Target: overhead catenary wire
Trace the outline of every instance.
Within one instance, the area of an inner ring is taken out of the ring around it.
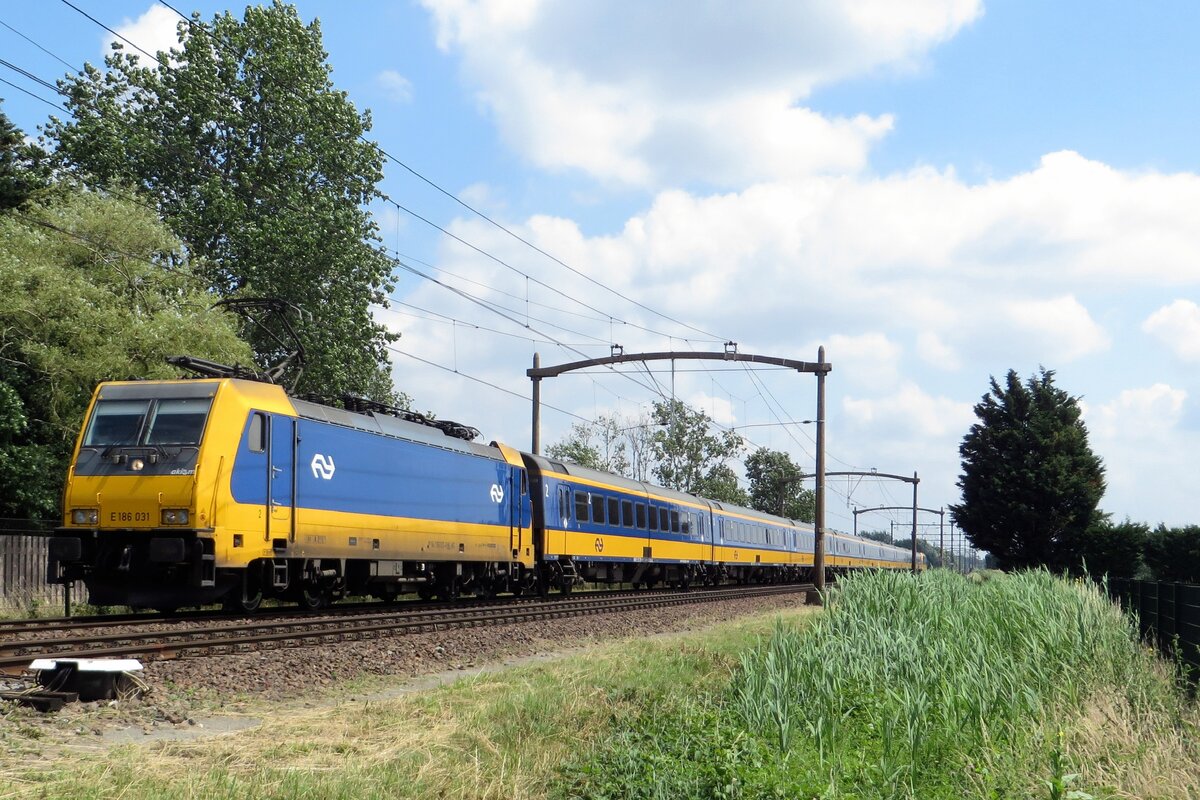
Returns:
[[[467,240],[389,197],[381,192],[382,198],[400,210],[439,232],[510,271],[543,288],[597,314],[602,314],[602,318],[658,335],[668,336],[668,334],[634,323],[629,322],[607,313],[598,308],[523,271],[497,256]],[[707,340],[714,343],[727,341],[713,336]]]
[[[484,379],[469,374],[424,358],[400,349],[392,345],[388,345],[387,349],[398,354],[435,368],[458,375],[524,401],[531,402],[532,398]],[[594,421],[570,411],[547,403],[542,403],[543,406],[565,415],[593,425]]]
[[[537,344],[555,345],[559,343],[546,339],[538,339],[528,336],[503,331],[463,320],[406,302],[392,299],[392,312],[413,318],[443,324],[453,324],[468,328],[511,338],[519,339]],[[596,346],[591,343],[570,343],[575,347]],[[409,311],[402,311],[398,308],[412,309]]]
[[[504,225],[460,198],[385,149],[377,142],[370,141],[362,133],[358,138],[376,149],[381,155],[455,203],[522,244],[579,277],[623,300],[651,314],[699,334],[714,342],[726,341],[729,339],[707,331],[657,310],[615,289],[572,266]],[[192,27],[197,28],[205,33],[214,44],[219,44],[205,25],[194,18],[187,16],[168,2],[162,3]],[[413,214],[413,212],[380,192],[380,196],[406,213]],[[461,240],[438,226],[440,230],[455,239]],[[115,35],[120,35],[104,26]],[[70,5],[68,0],[61,1]],[[147,52],[138,47],[141,52]]]
[[[67,109],[63,106],[47,99],[23,87],[4,78],[0,78],[0,82],[9,86],[53,108],[65,111]]]
[[[69,69],[73,71],[78,71],[78,67],[72,64],[11,25],[0,19],[0,26],[2,26],[36,47],[43,52],[57,60]]]
[[[66,5],[72,8],[97,25],[116,36],[136,49],[149,57],[154,58],[149,52],[132,42],[95,18],[80,9],[68,0],[60,0]],[[169,8],[186,21],[188,22],[191,29],[198,29],[204,32],[212,43],[216,46],[220,46],[220,43],[211,34],[203,25],[194,20],[185,16],[178,10],[168,5]],[[447,235],[460,241],[465,245],[480,252],[480,253],[496,260],[501,263],[505,263],[504,262],[470,243],[465,241],[442,228],[434,223],[436,227],[444,231]],[[358,138],[378,149],[382,153],[397,163],[402,163],[385,152],[376,143],[372,143],[360,134]],[[630,375],[617,372],[628,380],[632,380],[640,385],[644,388],[650,391],[654,391],[653,387],[642,384]],[[400,206],[381,192],[377,192],[378,196],[379,196],[387,201],[395,204],[407,213],[414,213],[410,210]],[[578,354],[587,357],[583,353],[568,347],[567,349]],[[493,313],[500,313],[500,315],[507,318],[507,315],[501,312],[496,312],[495,309],[488,309],[493,311]],[[165,68],[173,70],[175,68],[166,63]],[[544,336],[549,336],[541,331],[536,331]],[[520,324],[518,320],[509,319],[512,321]],[[597,311],[597,313],[603,313],[596,309],[592,309]],[[461,295],[466,296],[464,293],[458,292]],[[521,274],[520,271],[513,268],[516,271]],[[422,276],[430,279],[429,276]],[[555,337],[547,337],[551,339]],[[487,307],[485,304],[483,307]]]
[[[625,301],[667,321],[707,337],[712,341],[725,341],[726,337],[717,335],[659,311],[626,295],[579,270],[540,247],[455,195],[386,150],[377,143],[371,142],[359,133],[359,138],[376,148],[380,154],[468,211],[522,244],[583,279]],[[560,294],[574,302],[578,300],[510,265],[502,260],[430,221],[423,218],[447,236],[491,259],[503,264],[518,274],[538,283],[548,290]],[[133,48],[153,59],[157,57],[119,33],[85,12],[69,0],[62,0],[62,2]],[[204,31],[217,46],[221,44],[202,23],[185,15],[169,3],[163,3],[194,29]],[[666,335],[659,331],[622,320],[588,304],[579,304],[610,320],[638,328],[657,335]],[[612,370],[648,390],[663,396],[664,392],[660,386],[651,387],[641,383],[628,374]],[[807,453],[807,449],[790,431],[788,426],[782,423],[782,419],[768,403],[768,407],[798,446]],[[406,213],[414,213],[380,191],[379,196]],[[547,338],[556,345],[570,350],[573,346],[558,341],[553,337]],[[516,319],[508,320],[530,330],[534,330],[531,326]],[[646,367],[646,374],[653,380],[653,373]],[[690,343],[688,337],[675,337]],[[601,342],[600,337],[589,337]],[[173,69],[168,63],[166,69]],[[588,335],[576,332],[584,337]],[[489,310],[496,314],[496,309]],[[546,335],[538,330],[539,335]]]

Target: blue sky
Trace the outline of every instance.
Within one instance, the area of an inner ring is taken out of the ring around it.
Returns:
[[[444,270],[443,280],[533,318],[528,330],[417,277],[401,276],[395,308],[380,317],[403,332],[394,374],[422,409],[470,422],[490,437],[526,447],[529,436],[526,369],[536,349],[547,364],[604,354],[615,340],[629,351],[712,347],[667,316],[740,343],[741,350],[811,360],[822,343],[835,367],[830,382],[830,468],[921,474],[920,504],[939,507],[957,500],[958,446],[990,375],[1053,368],[1063,389],[1082,398],[1094,448],[1108,465],[1107,512],[1151,523],[1195,523],[1200,343],[1200,190],[1196,29],[1200,6],[1186,2],[982,2],[978,0],[820,0],[726,4],[426,0],[407,2],[298,2],[301,17],[321,19],[335,84],[374,115],[373,137],[388,151],[453,194],[615,292],[581,280],[389,163],[383,189],[410,208],[508,263],[512,270],[462,248],[415,219],[382,207],[378,216],[387,246]],[[683,372],[674,375],[675,392],[759,444],[789,450],[801,465],[812,463],[811,427],[777,424],[814,417],[812,380],[787,373]],[[107,34],[63,3],[47,2],[0,7],[0,19],[74,64],[101,61]],[[642,374],[565,377],[546,387],[545,400],[584,419],[611,412],[635,419],[657,397]],[[82,9],[151,49],[168,41],[173,15],[145,0],[74,0]],[[830,525],[849,530],[853,508],[907,502],[907,486],[868,481],[831,485]],[[50,80],[65,68],[1,26],[3,58]],[[5,113],[32,135],[50,109],[2,85]],[[550,411],[543,440],[559,438],[577,417]],[[0,76],[49,98],[49,92],[2,68]],[[210,16],[226,6],[206,2],[180,8]],[[889,526],[882,516],[859,520],[864,528]],[[669,393],[672,376],[660,373],[658,389]]]

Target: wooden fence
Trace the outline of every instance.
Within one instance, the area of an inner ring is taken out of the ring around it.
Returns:
[[[1190,669],[1190,677],[1195,681],[1200,675],[1200,585],[1168,582],[1124,580],[1109,580],[1109,592],[1113,597],[1119,599],[1124,609],[1138,615],[1142,636],[1155,643],[1166,656],[1174,657],[1176,651]]]
[[[0,615],[9,616],[30,614],[44,607],[62,608],[64,601],[63,586],[56,584],[48,584],[46,578],[48,550],[48,539],[56,523],[47,521],[22,519],[0,519]],[[72,600],[81,599],[83,594],[80,587],[72,587]]]

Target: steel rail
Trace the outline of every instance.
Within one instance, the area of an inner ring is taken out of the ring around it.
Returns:
[[[489,598],[466,597],[451,601],[402,600],[389,603],[382,601],[370,601],[358,603],[340,603],[312,611],[294,605],[264,608],[251,613],[220,610],[202,610],[166,614],[155,612],[140,612],[64,617],[54,617],[0,621],[0,651],[7,645],[2,638],[31,633],[46,633],[70,630],[88,630],[112,627],[132,627],[240,620],[255,621],[285,617],[304,619],[344,615],[377,613],[381,611],[420,610],[447,608],[460,608],[504,602],[531,602],[541,599],[535,593],[520,594]],[[619,589],[581,591],[575,596],[621,596],[637,593],[669,591],[664,589],[641,590]],[[696,591],[706,591],[711,587],[696,587]]]
[[[33,658],[85,658],[134,657],[172,659],[190,653],[230,654],[280,646],[309,646],[405,634],[520,622],[535,619],[549,619],[646,609],[801,592],[813,588],[803,583],[736,589],[647,594],[619,597],[598,597],[576,596],[569,600],[562,599],[478,608],[399,612],[336,619],[265,622],[248,625],[226,625],[146,634],[120,633],[76,641],[53,640],[29,641],[0,649],[0,672],[7,674],[24,672]]]

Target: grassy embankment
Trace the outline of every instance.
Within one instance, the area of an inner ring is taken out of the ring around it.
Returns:
[[[931,572],[916,579],[903,573],[856,576],[841,583],[835,605],[804,632],[781,623],[767,642],[744,655],[724,698],[695,704],[680,718],[649,714],[608,742],[578,770],[567,794],[587,798],[820,797],[888,798],[1033,797],[1200,797],[1200,759],[1196,707],[1187,704],[1171,670],[1140,645],[1131,624],[1092,585],[1068,582],[1040,572],[973,582],[951,573]]]
[[[1096,797],[1200,797],[1200,757],[1195,748],[1196,712],[1183,704],[1170,672],[1139,647],[1127,624],[1094,589],[1034,573],[976,584],[951,574],[865,576],[844,582],[836,604],[823,615],[799,610],[688,635],[599,646],[578,657],[471,678],[434,691],[279,713],[254,730],[194,742],[128,746],[93,755],[66,752],[39,765],[11,758],[0,775],[0,795],[55,797],[492,797],[496,798],[1023,797],[1067,798],[1079,790]]]

